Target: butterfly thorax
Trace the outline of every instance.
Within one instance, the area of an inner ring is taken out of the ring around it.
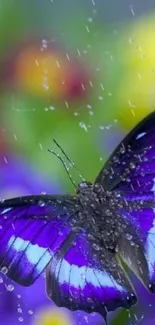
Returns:
[[[85,218],[85,225],[89,234],[92,234],[92,241],[98,243],[98,247],[108,246],[110,249],[114,250],[116,246],[118,236],[119,236],[117,229],[116,221],[113,214],[113,209],[111,205],[110,207],[111,197],[110,192],[106,192],[101,184],[81,183],[78,188],[77,193],[84,212]]]
[[[104,189],[102,185],[97,183],[95,184],[93,184],[89,182],[83,182],[78,185],[77,192],[80,202],[84,207],[90,206],[91,207],[97,209],[97,207],[101,206],[101,204],[106,203],[107,198],[107,194],[104,190]]]
[[[137,240],[137,235],[133,228],[131,229],[132,226],[130,222],[123,218],[122,217],[122,209],[126,209],[128,205],[129,212],[134,206],[133,202],[129,203],[121,197],[117,193],[110,191],[106,191],[102,185],[97,183],[93,184],[84,182],[79,185],[77,192],[80,203],[82,208],[81,221],[83,218],[83,226],[89,235],[90,239],[92,243],[92,247],[96,247],[96,249],[102,252],[103,247],[108,250],[113,252],[117,252],[118,243],[123,237],[126,242],[126,238],[132,237],[135,243]],[[136,205],[136,209],[141,207]],[[91,253],[94,254],[94,252]]]

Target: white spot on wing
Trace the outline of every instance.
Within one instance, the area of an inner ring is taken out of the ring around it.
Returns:
[[[76,265],[70,265],[66,260],[62,260],[61,267],[59,271],[59,283],[61,284],[68,283],[68,285],[70,280],[71,287],[72,286],[76,288],[80,287],[82,289],[89,283],[93,285],[95,287],[100,287],[100,284],[105,287],[114,287],[118,290],[121,291],[125,291],[125,289],[114,280],[114,278],[109,276],[106,272],[102,272],[97,269],[95,269],[88,267],[86,269],[86,266],[79,267]],[[53,264],[53,259],[52,262]]]
[[[5,209],[0,213],[1,215],[6,213],[10,211],[12,208],[7,208]]]
[[[143,132],[137,135],[139,136],[136,137],[136,141],[137,140],[143,137],[148,133],[145,132]]]
[[[153,181],[154,183],[152,188],[151,191],[155,192],[155,178],[153,178]]]
[[[151,278],[153,276],[155,267],[155,218],[153,221],[152,228],[150,228],[147,238],[146,245],[146,249],[148,258],[148,262],[150,274]],[[155,209],[153,209],[153,210],[155,214]]]
[[[46,267],[46,266],[49,262],[51,258],[51,254],[48,252],[47,248],[41,247],[37,244],[33,244],[28,240],[23,240],[23,239],[19,237],[14,237],[16,236],[12,235],[8,243],[8,247],[10,247],[12,244],[12,248],[17,252],[15,253],[21,252],[25,250],[25,255],[28,260],[31,264],[36,265],[37,263],[37,270],[38,272],[44,268]],[[26,248],[27,246],[27,250]]]
[[[70,266],[68,264],[68,267],[64,267],[66,266],[62,264],[64,264],[64,260],[63,259],[59,273],[59,277],[60,283],[69,283]],[[58,264],[60,264],[59,261]]]
[[[82,289],[84,288],[85,284],[86,283],[84,274],[86,273],[86,267],[84,266],[80,268],[76,267],[78,266],[73,265],[69,267],[71,268],[70,278],[70,282],[73,287],[80,287]],[[69,263],[65,261],[65,263],[66,263],[70,264]]]

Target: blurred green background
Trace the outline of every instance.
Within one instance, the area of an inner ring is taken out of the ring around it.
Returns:
[[[72,1],[66,0],[23,1],[11,0],[0,0],[0,135],[0,153],[2,170],[7,163],[7,177],[4,183],[6,190],[1,189],[1,195],[7,197],[25,193],[25,187],[22,193],[20,189],[26,178],[30,183],[35,182],[35,193],[42,192],[36,182],[37,177],[42,177],[43,191],[47,182],[49,191],[51,183],[51,192],[73,193],[74,189],[58,159],[48,152],[47,148],[55,148],[52,138],[55,138],[74,162],[81,174],[88,180],[93,181],[109,155],[121,139],[137,122],[154,109],[155,101],[154,89],[155,83],[155,5],[153,1],[144,1],[131,3],[126,0],[118,2],[97,0]],[[131,323],[128,313],[124,311],[120,311],[111,315],[111,324],[118,325]],[[76,324],[102,324],[102,320],[98,318],[92,320],[83,315],[79,318],[72,315]],[[58,319],[47,316],[36,324],[41,325],[63,325],[58,312]],[[23,169],[23,183],[22,179],[18,189],[11,184],[16,184],[17,170]],[[136,312],[142,325],[143,319],[142,314],[143,302],[137,306]],[[70,170],[77,185],[79,181],[74,170]],[[21,321],[18,316],[15,323],[6,320],[5,324],[17,324]],[[34,320],[25,320],[25,324],[34,324]],[[150,306],[144,315],[150,315]],[[14,157],[14,167],[9,163]],[[33,172],[39,175],[33,180]],[[31,185],[27,191],[31,194]],[[132,324],[138,322],[135,317]],[[14,174],[15,180],[10,182]],[[64,325],[69,324],[67,319]]]

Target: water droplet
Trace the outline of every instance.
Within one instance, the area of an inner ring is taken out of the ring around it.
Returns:
[[[49,106],[49,110],[53,111],[54,109],[55,111],[55,107],[53,106]]]
[[[20,317],[18,318],[19,322],[23,322],[24,321],[23,317]]]
[[[125,147],[123,145],[120,149],[120,153],[123,154],[125,153]]]
[[[8,271],[7,267],[3,266],[5,267],[2,267],[0,271],[4,274],[7,274]]]
[[[18,313],[23,313],[23,312],[22,308],[19,308],[17,309]]]
[[[7,291],[13,292],[12,291],[14,290],[14,286],[11,284],[7,285],[6,286]]]
[[[28,314],[30,315],[33,315],[33,310],[28,310]]]
[[[93,18],[91,17],[89,17],[87,18],[88,22],[92,23],[93,22]]]
[[[45,206],[45,202],[41,200],[38,202],[39,206],[44,207]]]
[[[136,244],[132,241],[130,242],[131,246],[134,246]]]
[[[17,298],[20,299],[21,297],[21,295],[19,294],[17,294]]]
[[[88,237],[90,240],[94,240],[94,236],[93,235],[89,233],[88,236]]]
[[[131,169],[135,169],[136,167],[136,165],[135,164],[131,162],[129,166]]]
[[[88,322],[89,324],[88,316],[84,316],[84,318],[87,324]]]
[[[114,162],[120,162],[119,159],[119,157],[118,156],[114,156],[113,159]]]
[[[127,240],[130,240],[134,237],[132,235],[127,233],[126,236]]]
[[[98,251],[100,250],[100,248],[97,244],[93,243],[93,245],[92,245],[95,250]]]

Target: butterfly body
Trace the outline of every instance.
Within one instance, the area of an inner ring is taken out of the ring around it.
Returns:
[[[134,128],[120,144],[111,156],[97,177],[94,183],[84,182],[79,184],[76,195],[39,195],[8,199],[0,202],[0,268],[12,279],[21,285],[30,286],[46,269],[46,288],[48,296],[58,305],[74,310],[80,309],[89,313],[98,312],[106,319],[106,313],[119,307],[130,308],[137,300],[134,289],[121,263],[121,258],[138,277],[150,292],[155,293],[155,111]]]
[[[143,206],[145,202],[141,201],[136,203],[128,202],[122,198],[118,194],[111,191],[106,191],[101,184],[96,183],[96,184],[85,183],[84,185],[83,183],[79,185],[80,190],[78,190],[79,206],[81,205],[81,213],[84,217],[83,228],[85,228],[90,235],[89,238],[93,239],[92,240],[92,246],[96,247],[97,251],[102,251],[103,246],[108,250],[117,251],[117,244],[120,238],[125,237],[131,237],[136,243],[136,233],[137,229],[134,229],[131,222],[122,217],[121,213],[116,213],[116,211],[120,211],[127,206],[129,211],[134,209],[138,210]],[[127,233],[131,232],[131,234]]]
[[[84,222],[83,226],[86,230],[89,235],[90,240],[92,240],[92,247],[96,247],[96,250],[100,251],[103,245],[108,247],[116,245],[116,240],[114,240],[115,244],[112,244],[112,236],[110,240],[111,244],[107,244],[109,243],[110,234],[115,235],[116,226],[114,221],[113,212],[109,204],[109,198],[104,189],[102,185],[98,184],[93,185],[89,183],[85,183],[85,187],[82,182],[82,188],[80,183],[78,193],[79,202],[81,206],[81,213],[84,217]]]

